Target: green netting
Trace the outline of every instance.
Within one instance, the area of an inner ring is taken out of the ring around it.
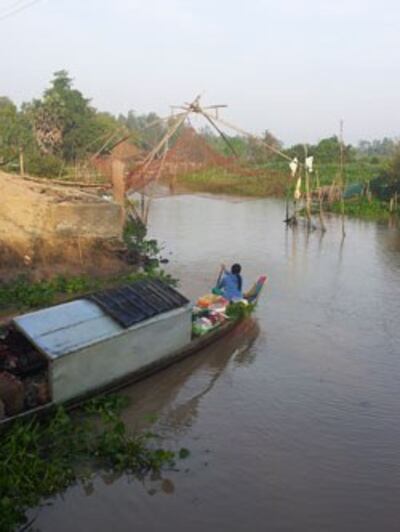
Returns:
[[[362,195],[364,193],[365,189],[365,184],[357,183],[352,183],[351,185],[347,186],[344,192],[343,197],[346,199],[353,197]]]
[[[370,181],[370,190],[374,196],[382,200],[388,201],[395,195],[396,191],[399,196],[400,194],[400,180],[393,182],[389,182],[383,177],[378,177]]]

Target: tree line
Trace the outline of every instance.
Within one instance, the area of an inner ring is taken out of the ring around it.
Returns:
[[[113,134],[121,136],[129,135],[133,142],[145,150],[149,149],[157,143],[165,132],[167,126],[159,120],[157,113],[138,114],[132,110],[125,115],[115,116],[109,113],[100,111],[93,107],[90,100],[74,87],[72,79],[64,69],[54,73],[49,85],[40,99],[36,98],[18,107],[6,96],[0,97],[0,168],[10,171],[18,169],[19,154],[23,152],[27,171],[31,174],[51,177],[63,174],[68,167],[86,159],[100,150],[107,139],[112,138]],[[382,174],[397,178],[400,174],[400,150],[396,141],[388,138],[370,141],[363,140],[356,146],[347,144],[342,147],[339,137],[334,135],[307,147],[308,154],[314,156],[319,163],[338,163],[342,148],[346,163],[361,160],[377,164],[382,163]],[[229,145],[209,127],[205,126],[200,133],[214,149],[225,155],[234,154],[243,160],[260,165],[277,163],[280,158],[272,151],[267,149],[254,138],[248,138],[236,135],[228,137]],[[262,140],[267,144],[293,158],[304,159],[304,145],[299,143],[288,148],[267,129],[262,136]]]
[[[12,171],[18,168],[19,154],[23,151],[26,168],[30,174],[51,177],[63,174],[66,168],[86,159],[99,151],[108,139],[121,137],[131,133],[135,142],[145,149],[152,146],[164,133],[164,127],[160,122],[152,125],[159,117],[154,113],[137,115],[133,110],[125,116],[121,114],[117,117],[109,113],[99,111],[92,106],[90,100],[73,87],[73,81],[65,70],[55,72],[49,86],[45,91],[42,97],[23,104],[19,108],[6,96],[0,97],[0,168]]]

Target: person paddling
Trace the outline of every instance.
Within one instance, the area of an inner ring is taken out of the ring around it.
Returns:
[[[230,301],[237,301],[243,299],[242,288],[243,284],[241,274],[241,265],[236,263],[232,265],[230,273],[228,272],[224,264],[221,265],[221,270],[218,279],[216,289],[215,291]]]

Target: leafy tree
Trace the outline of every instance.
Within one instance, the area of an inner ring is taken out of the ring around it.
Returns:
[[[6,165],[17,160],[20,148],[26,149],[28,147],[32,147],[33,143],[33,136],[31,126],[23,113],[19,112],[15,104],[8,97],[0,97],[0,164]]]
[[[225,135],[238,157],[259,164],[265,163],[275,159],[278,156],[255,138],[244,137],[239,135],[233,136]],[[232,151],[222,137],[207,125],[200,130],[202,135],[213,148],[220,153],[226,156],[232,156]],[[276,149],[282,149],[282,144],[273,134],[266,130],[262,138],[263,141]]]
[[[327,138],[321,139],[317,145],[307,145],[307,154],[315,157],[317,163],[338,163],[340,160],[340,150],[341,152],[340,142],[337,136],[333,136]],[[304,144],[297,144],[285,151],[290,157],[296,157],[300,160],[304,160],[305,153]],[[355,151],[351,145],[344,145],[344,158],[347,163],[354,159]]]
[[[299,144],[292,145],[290,148],[285,150],[285,153],[292,158],[298,157],[296,158],[299,160],[304,160],[305,153],[304,144]],[[310,154],[312,154],[312,147],[308,147]]]
[[[324,163],[331,162],[336,162],[340,160],[340,156],[341,146],[340,141],[337,136],[333,136],[328,138],[323,139],[315,146],[314,150],[314,155],[318,162]],[[354,148],[350,145],[344,145],[343,148],[345,161],[348,162],[354,158]]]
[[[372,141],[362,140],[359,143],[357,147],[357,151],[360,155],[372,157],[373,156],[383,157],[387,157],[392,155],[396,148],[396,143],[394,140],[387,137],[384,137],[382,140],[376,139]]]
[[[17,119],[17,109],[13,102],[6,97],[0,97],[0,162],[4,164],[16,156],[18,149],[19,141]]]
[[[282,148],[282,144],[269,130],[265,130],[262,137],[262,141],[266,144],[261,143],[255,138],[251,138],[247,139],[247,156],[249,160],[254,162],[258,164],[262,164],[270,162],[277,158],[277,154],[272,150],[267,147],[269,146],[275,149],[279,150]]]
[[[400,186],[400,142],[393,146],[392,155],[386,164],[386,168],[384,174],[384,179],[387,184]]]
[[[114,131],[120,126],[113,116],[106,113],[96,113],[95,109],[90,106],[90,100],[84,97],[80,91],[73,88],[71,79],[65,69],[55,73],[50,88],[46,90],[42,100],[34,100],[28,109],[33,121],[36,140],[43,154],[61,157],[66,162],[73,162],[86,156],[89,152],[97,149],[101,143],[103,134]]]
[[[317,160],[322,163],[335,162],[340,160],[340,144],[339,140],[337,136],[333,136],[328,138],[322,139],[314,148],[313,153]]]
[[[128,131],[135,133],[139,144],[145,149],[150,149],[158,143],[165,134],[167,125],[161,121],[159,116],[153,112],[146,114],[137,115],[134,110],[130,110],[127,115],[128,116],[119,115],[118,120],[120,124],[127,128]]]
[[[393,143],[392,153],[391,157],[386,160],[382,166],[382,169],[380,175],[370,181],[370,189],[372,193],[380,199],[389,201],[395,194],[400,195],[400,143]]]

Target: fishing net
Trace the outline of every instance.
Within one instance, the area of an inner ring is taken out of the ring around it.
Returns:
[[[150,164],[140,163],[128,173],[126,181],[127,190],[141,190],[153,181],[159,179],[172,180],[189,173],[195,173],[215,169],[219,169],[229,174],[239,176],[266,176],[266,169],[260,169],[245,163],[233,156],[229,157],[223,155],[211,147],[201,134],[197,133],[193,127],[185,127],[170,150],[154,159]]]

